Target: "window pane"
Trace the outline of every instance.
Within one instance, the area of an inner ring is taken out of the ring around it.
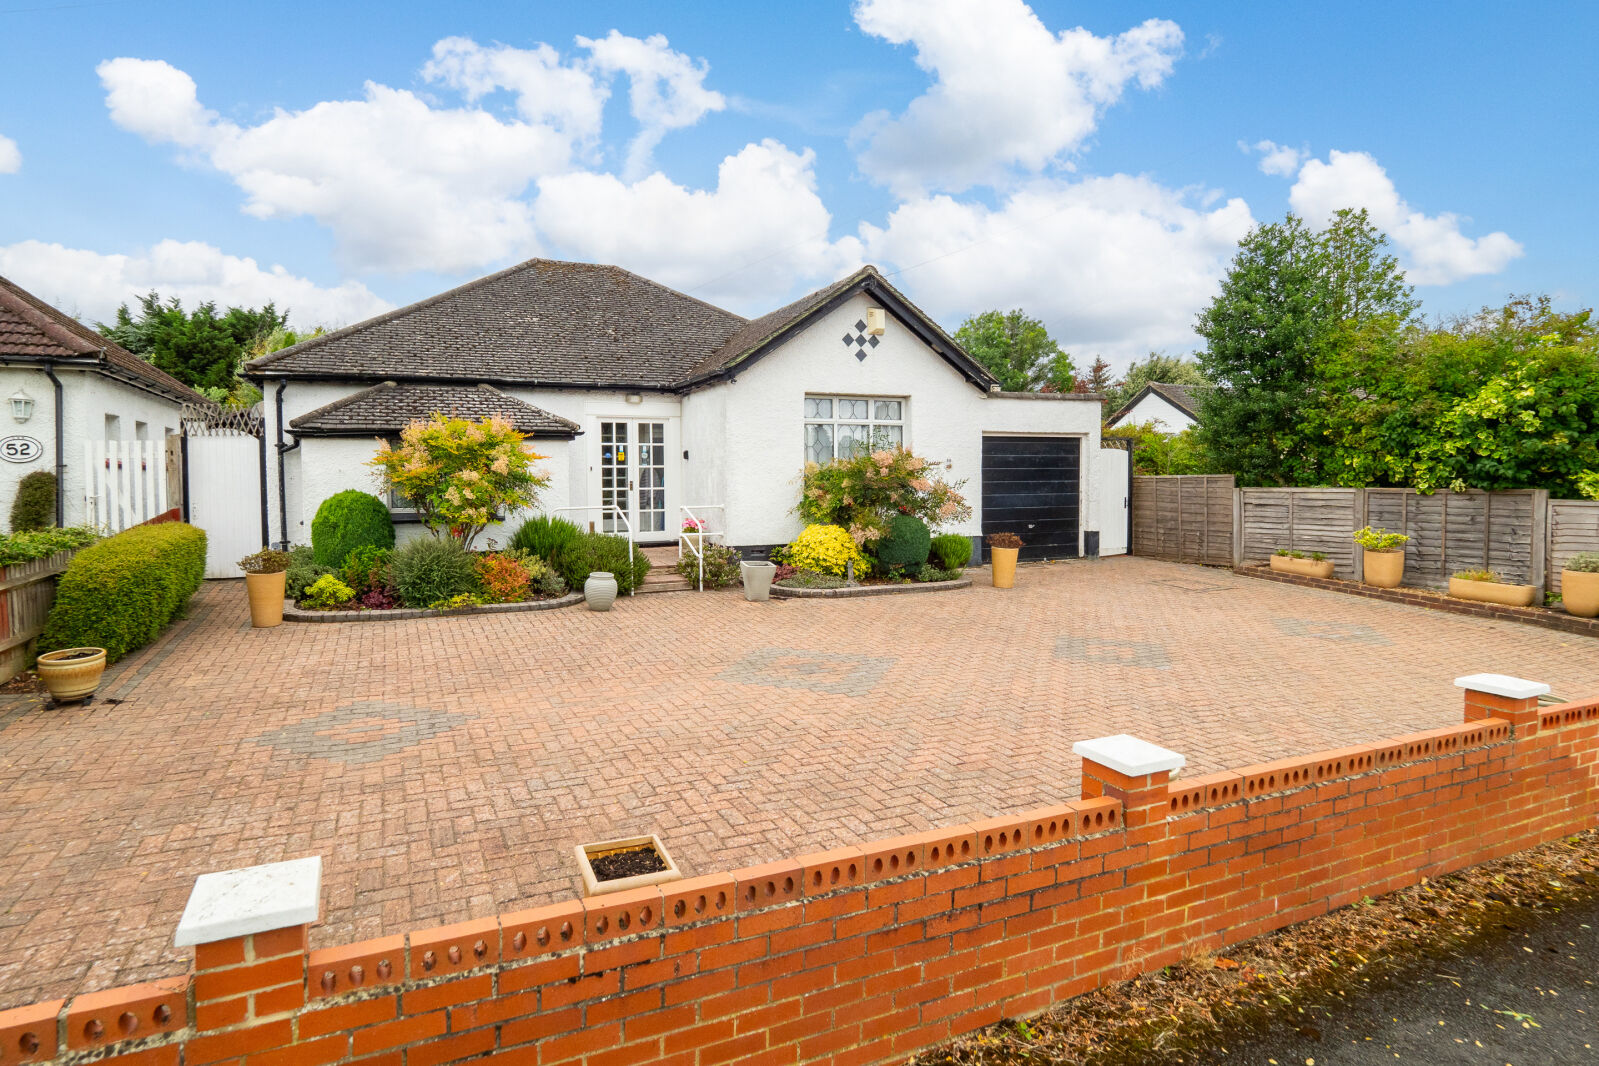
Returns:
[[[890,400],[875,400],[874,405],[874,411],[873,416],[874,420],[880,420],[897,421],[901,420],[901,402]]]
[[[877,425],[874,430],[874,448],[893,448],[903,444],[903,427],[898,425]]]
[[[837,450],[840,457],[851,457],[862,454],[869,450],[868,446],[870,438],[868,426],[848,424],[838,426],[838,446]]]
[[[832,399],[822,398],[806,397],[805,402],[805,419],[832,419]]]
[[[833,457],[833,427],[829,425],[813,425],[806,425],[806,461],[820,464],[830,461]]]
[[[867,400],[859,399],[839,399],[839,418],[844,419],[868,419],[869,404]]]

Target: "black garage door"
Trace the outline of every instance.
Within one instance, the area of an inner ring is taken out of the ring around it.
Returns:
[[[985,538],[994,532],[1012,532],[1023,538],[1022,559],[1077,557],[1079,553],[1080,439],[1075,437],[1029,437],[987,436],[983,437],[982,492],[982,530]]]

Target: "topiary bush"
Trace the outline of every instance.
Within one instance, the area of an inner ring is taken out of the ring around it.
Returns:
[[[85,646],[106,648],[108,662],[115,662],[129,652],[149,644],[182,609],[203,581],[206,558],[206,536],[202,530],[180,522],[137,526],[80,550],[74,557],[62,577],[37,650],[42,651]]]
[[[639,551],[633,550],[630,568],[628,540],[624,537],[599,533],[581,532],[578,538],[548,558],[548,562],[560,572],[568,587],[574,590],[581,590],[590,573],[598,571],[612,573],[617,581],[619,595],[629,594],[642,583],[650,568],[649,560]]]
[[[40,530],[55,526],[56,479],[53,472],[40,470],[28,473],[19,482],[10,513],[10,528],[13,533]]]
[[[875,548],[875,556],[885,569],[892,571],[919,568],[928,561],[931,548],[931,535],[925,522],[913,515],[897,515],[889,521],[886,534],[877,541]]]
[[[449,537],[421,537],[395,550],[390,559],[390,579],[399,600],[406,607],[421,608],[460,596],[476,594],[481,590],[475,558],[459,541]]]
[[[970,537],[954,534],[941,534],[932,538],[931,545],[931,558],[935,560],[942,569],[957,571],[965,567],[970,560],[973,549]]]
[[[394,548],[395,534],[392,518],[387,507],[376,496],[357,490],[345,490],[323,500],[311,524],[312,547],[315,561],[318,565],[332,569],[340,568],[353,550],[364,547]]]
[[[523,522],[511,538],[508,548],[547,560],[553,559],[564,548],[578,540],[583,534],[583,530],[576,524],[564,518],[546,515],[538,515]]]
[[[806,527],[791,545],[787,546],[781,561],[800,570],[844,576],[849,562],[855,563],[856,577],[863,576],[868,564],[849,532],[840,525],[813,524]],[[773,552],[774,560],[779,553]]]

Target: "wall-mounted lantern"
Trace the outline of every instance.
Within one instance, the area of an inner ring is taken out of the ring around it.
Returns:
[[[25,423],[29,421],[34,409],[34,399],[20,388],[9,398],[14,422]]]

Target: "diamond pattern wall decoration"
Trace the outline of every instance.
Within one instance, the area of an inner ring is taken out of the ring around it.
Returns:
[[[842,338],[842,342],[846,348],[853,348],[857,361],[864,361],[868,353],[867,347],[875,349],[880,344],[880,338],[874,335],[869,337],[865,333],[866,325],[865,321],[857,321],[854,327],[854,333],[846,332]]]

